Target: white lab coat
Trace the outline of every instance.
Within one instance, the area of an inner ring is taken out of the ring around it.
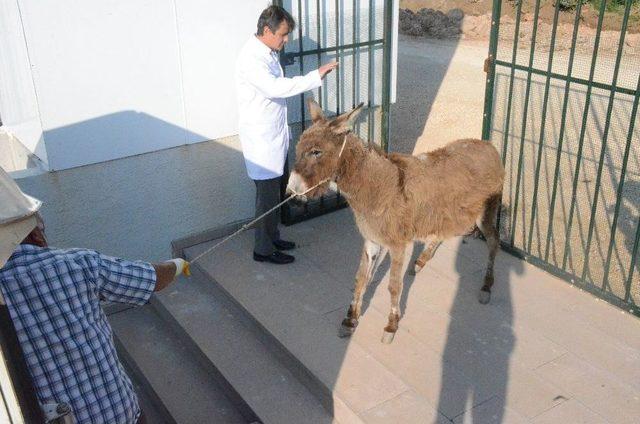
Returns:
[[[321,78],[317,69],[303,76],[285,78],[278,59],[278,53],[274,52],[254,35],[244,45],[239,55],[236,65],[236,83],[239,112],[239,134],[248,175],[252,180],[264,180],[278,177],[282,175],[289,144],[289,131],[287,123],[287,115],[286,98],[297,95],[320,86]]]

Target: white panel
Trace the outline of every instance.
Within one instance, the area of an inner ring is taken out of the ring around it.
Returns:
[[[20,12],[17,2],[2,0],[0,4],[0,115],[5,129],[12,133],[27,149],[46,162],[46,151],[45,146],[42,142],[42,129],[40,121],[36,96],[31,75],[30,64],[22,27]]]
[[[181,95],[178,46],[176,32],[174,3],[170,0],[111,0],[95,1],[21,0],[20,4],[33,71],[50,167],[54,169],[63,169],[161,149],[185,143],[183,100]]]
[[[272,3],[267,0],[245,0],[238,2],[231,2],[227,0],[176,0],[177,18],[181,53],[187,127],[190,131],[187,142],[195,142],[237,134],[237,107],[235,89],[235,62],[240,49],[249,37],[255,34],[257,21],[261,11]]]

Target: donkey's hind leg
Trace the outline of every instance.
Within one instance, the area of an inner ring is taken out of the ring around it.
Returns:
[[[406,246],[396,246],[390,249],[391,259],[391,265],[389,283],[388,289],[390,293],[391,303],[391,307],[387,325],[384,329],[382,340],[382,342],[387,344],[392,342],[398,327],[400,316],[400,310],[399,301],[402,294],[403,286],[403,278],[402,271],[404,260]]]
[[[481,217],[477,222],[478,227],[485,237],[489,253],[488,261],[483,285],[479,293],[478,299],[480,303],[485,304],[489,303],[491,296],[491,289],[494,283],[494,265],[495,259],[499,246],[499,235],[495,223],[499,206],[502,197],[498,194],[491,197],[486,201],[484,211]]]
[[[412,272],[413,275],[417,275],[424,267],[429,260],[433,257],[436,251],[441,244],[443,240],[432,238],[428,240],[428,241],[424,249],[416,260]]]
[[[365,242],[359,267],[357,272],[353,299],[349,307],[346,318],[342,322],[339,332],[339,337],[348,337],[355,331],[361,311],[363,295],[368,285],[376,270],[386,255],[387,249],[369,240],[365,240]]]

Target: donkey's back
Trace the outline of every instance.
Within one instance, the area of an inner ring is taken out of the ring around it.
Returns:
[[[404,172],[404,194],[413,212],[414,227],[416,231],[416,239],[437,234],[442,238],[463,234],[475,225],[477,220],[486,208],[488,202],[500,196],[503,184],[504,172],[498,151],[489,142],[475,139],[465,139],[452,142],[442,148],[415,156],[403,155],[391,155],[390,159]]]
[[[423,153],[417,156],[393,155],[392,160],[400,167],[406,167],[406,188],[411,191],[416,190],[431,197],[436,196],[441,199],[441,193],[446,193],[450,196],[465,196],[478,192],[490,195],[501,192],[504,176],[504,172],[499,153],[493,145],[486,141],[475,139],[465,139],[452,142],[441,148],[428,153]]]

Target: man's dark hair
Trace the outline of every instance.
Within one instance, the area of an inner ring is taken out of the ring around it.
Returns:
[[[257,35],[262,36],[266,25],[272,33],[275,33],[283,21],[286,21],[290,32],[294,30],[295,26],[295,22],[292,16],[283,8],[279,6],[272,5],[264,10],[259,17],[257,25]]]

